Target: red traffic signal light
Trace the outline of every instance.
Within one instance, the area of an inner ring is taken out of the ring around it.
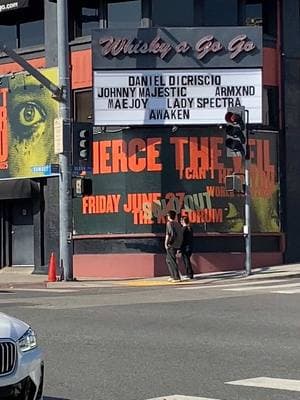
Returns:
[[[234,123],[235,121],[236,123],[235,118],[234,116],[237,115],[231,112],[227,112],[225,115],[225,121],[229,123]]]
[[[225,121],[229,124],[235,125],[239,125],[241,130],[243,130],[245,126],[243,118],[241,114],[228,111],[225,115]]]

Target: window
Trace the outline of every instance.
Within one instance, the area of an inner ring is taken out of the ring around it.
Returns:
[[[38,45],[44,45],[45,40],[44,33],[44,17],[43,2],[41,2],[33,8],[30,7],[6,13],[0,16],[0,33],[1,41],[5,43],[8,47],[15,48],[20,48]]]
[[[0,33],[1,41],[7,45],[8,47],[13,48],[13,49],[18,47],[17,34],[17,27],[15,24],[11,25],[4,25],[1,17],[0,26]]]
[[[262,93],[262,101],[263,125],[274,129],[277,129],[279,125],[279,120],[278,97],[278,88],[276,87],[264,87]]]
[[[91,35],[93,29],[99,28],[100,10],[99,11],[100,4],[99,0],[89,0],[91,1],[83,0],[75,1],[77,2],[72,2],[70,9],[71,14],[73,12],[75,16],[75,37],[81,37]]]
[[[262,25],[262,12],[263,14],[262,5],[262,1],[260,0],[246,0],[245,7],[245,24],[248,25],[252,25],[257,26]]]
[[[263,26],[263,33],[266,39],[266,36],[272,39],[276,38],[277,26],[277,20],[276,1],[272,0],[244,0],[244,5],[242,23],[246,25],[259,26]]]
[[[75,121],[80,122],[93,122],[93,105],[92,90],[84,90],[80,91],[75,91],[74,93]]]
[[[141,16],[141,0],[131,0],[127,1],[108,1],[107,8],[107,24],[109,28],[115,28],[113,29],[122,28],[135,28],[140,26]]]
[[[168,26],[166,27],[194,26],[194,0],[185,0],[183,5],[183,0],[152,0],[152,20],[153,26]]]
[[[276,2],[273,0],[263,0],[263,31],[264,35],[266,35],[270,36],[274,39],[277,35],[277,17]]]
[[[40,44],[44,44],[44,20],[43,19],[21,23],[19,25],[19,30],[20,34],[19,39],[19,47],[25,47],[32,46]]]
[[[233,26],[238,25],[238,0],[203,0],[202,13],[202,20],[204,26]]]

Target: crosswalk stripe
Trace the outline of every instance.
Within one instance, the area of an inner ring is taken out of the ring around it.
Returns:
[[[298,287],[300,286],[300,282],[298,283],[294,283],[278,285],[269,285],[250,287],[244,287],[230,288],[226,288],[222,290],[226,291],[250,291],[257,290],[276,289],[294,287]]]
[[[300,293],[300,287],[299,289],[283,290],[276,290],[270,292],[272,293],[287,294],[295,294]]]
[[[233,381],[229,382],[224,382],[227,384],[243,386],[259,387],[263,388],[272,389],[286,390],[293,391],[300,391],[300,380],[286,379],[273,378],[265,377],[256,377],[258,378],[253,378],[242,380]]]
[[[172,395],[170,396],[166,396],[149,399],[147,400],[218,400],[218,399],[199,397],[188,396],[180,395]]]
[[[196,286],[182,287],[178,287],[178,289],[187,290],[197,290],[205,288],[222,288],[227,287],[244,286],[259,285],[263,283],[288,282],[287,281],[289,280],[286,279],[276,279],[272,280],[265,280],[255,281],[249,282],[251,281],[235,283],[227,284],[210,285],[208,284],[204,286]],[[299,284],[300,286],[300,281]]]
[[[13,291],[24,291],[33,292],[37,292],[62,293],[69,293],[78,291],[79,290],[67,289],[57,289],[37,288],[15,288],[11,287],[4,290],[15,292]]]

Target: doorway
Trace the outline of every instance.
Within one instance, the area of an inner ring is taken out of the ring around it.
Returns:
[[[13,201],[11,205],[11,243],[12,255],[11,253],[12,266],[34,266],[34,235],[33,216],[33,212],[32,199],[19,199]]]

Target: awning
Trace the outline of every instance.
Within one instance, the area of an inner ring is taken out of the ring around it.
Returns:
[[[11,11],[27,7],[29,6],[29,1],[31,0],[0,0],[0,12]]]
[[[38,183],[29,179],[14,179],[10,180],[0,180],[0,200],[19,199],[31,198],[31,197],[39,192],[39,187]]]

